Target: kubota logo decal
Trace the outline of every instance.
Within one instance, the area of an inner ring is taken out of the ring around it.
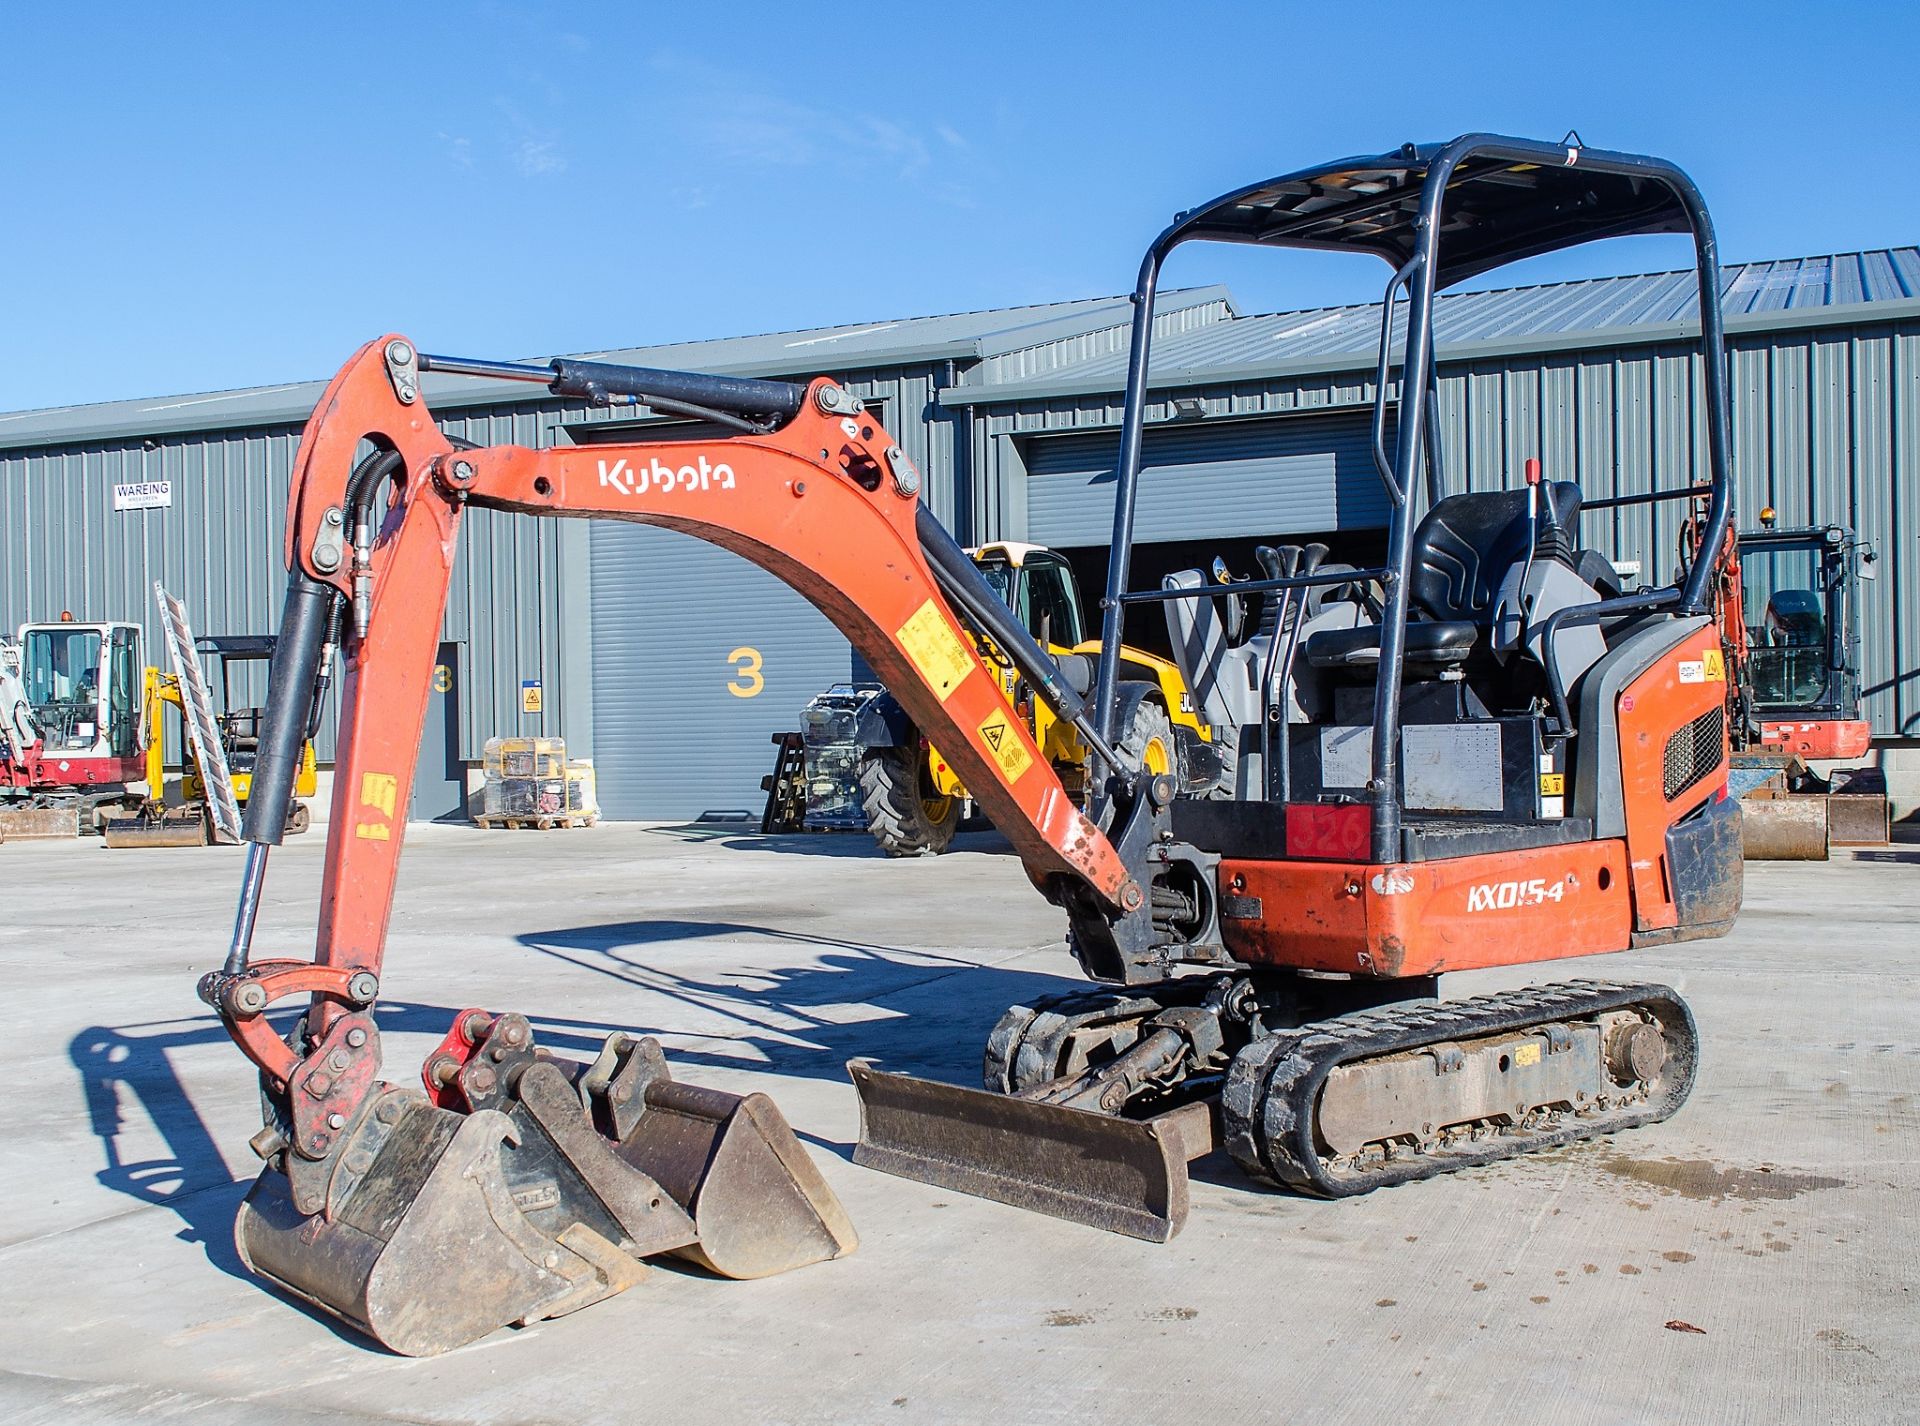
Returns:
[[[1466,911],[1479,912],[1539,906],[1548,902],[1559,903],[1563,898],[1568,885],[1564,881],[1536,878],[1524,881],[1512,880],[1470,886]]]
[[[603,459],[598,462],[599,484],[628,496],[641,495],[655,489],[662,493],[704,491],[711,489],[730,490],[735,488],[735,472],[728,463],[711,464],[703,455],[697,462],[675,468],[654,457],[649,464],[631,467],[624,457],[610,463]]]

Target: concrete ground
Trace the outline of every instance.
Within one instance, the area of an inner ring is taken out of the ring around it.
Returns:
[[[382,1012],[391,1077],[404,1081],[461,1005],[524,1009],[552,1044],[581,1048],[613,1026],[660,1033],[683,1079],[773,1092],[843,1200],[863,1238],[854,1256],[759,1283],[723,1282],[671,1267],[591,1310],[422,1362],[386,1355],[248,1279],[228,1239],[258,1121],[252,1075],[193,996],[194,977],[223,951],[240,858],[234,850],[111,852],[94,842],[0,846],[0,963],[8,989],[0,1068],[0,1419],[11,1421],[793,1422],[1318,1421],[1805,1422],[1909,1419],[1920,1383],[1914,1216],[1920,1124],[1920,881],[1913,847],[1828,864],[1750,868],[1746,914],[1725,941],[1553,967],[1551,972],[1668,979],[1694,1004],[1706,1044],[1698,1090],[1672,1122],[1530,1160],[1329,1204],[1251,1188],[1224,1159],[1198,1164],[1190,1224],[1169,1246],[1146,1245],[866,1171],[847,1160],[857,1121],[843,1059],[870,1052],[891,1066],[974,1083],[983,1035],[1006,1003],[1073,985],[1057,919],[992,837],[936,862],[888,863],[854,837],[764,839],[709,830],[607,826],[546,834],[415,828],[401,877]],[[299,953],[310,941],[322,844],[308,836],[275,856],[258,949]],[[1517,979],[1461,975],[1449,995]]]

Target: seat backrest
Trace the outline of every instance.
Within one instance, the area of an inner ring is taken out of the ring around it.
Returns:
[[[1255,671],[1262,666],[1271,640],[1260,635],[1235,648],[1228,645],[1226,626],[1216,599],[1202,592],[1198,597],[1166,601],[1164,605],[1173,660],[1189,690],[1199,719],[1214,726],[1235,727],[1260,721],[1261,711]],[[1163,589],[1205,591],[1211,586],[1200,570],[1185,570],[1166,575]]]
[[[1491,616],[1505,574],[1513,564],[1526,558],[1531,534],[1527,518],[1527,491],[1523,489],[1467,493],[1443,498],[1427,512],[1413,534],[1410,568],[1410,596],[1429,618],[1487,623]],[[1544,497],[1539,514],[1543,526],[1555,517],[1562,530],[1571,533],[1580,507],[1580,490],[1572,482],[1552,482],[1551,513]]]

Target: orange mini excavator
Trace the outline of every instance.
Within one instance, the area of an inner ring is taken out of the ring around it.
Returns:
[[[1726,672],[1711,602],[1734,526],[1718,273],[1710,220],[1690,179],[1668,162],[1578,146],[1474,135],[1306,169],[1235,192],[1180,217],[1149,249],[1137,292],[1101,659],[1051,659],[1013,618],[920,500],[921,475],[858,399],[831,378],[797,385],[558,360],[541,367],[426,356],[398,335],[370,342],[329,385],[301,440],[286,526],[290,583],[248,813],[249,850],[231,953],[200,989],[263,1076],[267,1123],[253,1143],[266,1162],[236,1231],[252,1268],[408,1353],[440,1351],[507,1323],[553,1315],[626,1288],[646,1255],[673,1251],[730,1276],[755,1276],[838,1255],[854,1243],[844,1215],[771,1103],[676,1084],[653,1042],[615,1035],[591,1065],[549,1055],[518,1014],[462,1011],[413,1088],[381,1082],[375,1004],[410,783],[462,515],[467,506],[661,525],[713,542],[778,575],[832,618],[953,766],[1067,922],[1071,952],[1103,990],[1011,1010],[987,1040],[985,1089],[932,1084],[853,1063],[863,1113],[859,1162],[1160,1241],[1186,1216],[1186,1160],[1220,1140],[1253,1175],[1324,1196],[1349,1194],[1665,1118],[1688,1096],[1697,1053],[1690,1011],[1667,987],[1576,981],[1450,1002],[1436,998],[1441,972],[1526,964],[1724,933],[1740,904],[1739,813],[1727,797]],[[1146,592],[1127,588],[1158,274],[1168,251],[1192,239],[1363,251],[1390,263],[1372,424],[1390,515],[1383,563],[1333,566],[1320,545],[1265,550],[1266,578],[1221,585],[1189,572]],[[1436,434],[1435,291],[1509,261],[1616,234],[1691,233],[1697,254],[1709,495],[1697,557],[1672,587],[1623,592],[1609,563],[1581,543],[1579,486],[1529,469],[1511,489],[1449,491]],[[464,448],[440,433],[420,389],[425,371],[530,380],[576,400],[642,403],[732,427],[728,437],[632,447]],[[1177,800],[1166,777],[1123,770],[1112,744],[1128,713],[1117,672],[1127,610],[1160,604],[1182,669],[1233,762],[1232,797]],[[255,959],[252,922],[324,668],[337,649],[345,664],[335,790],[314,957]],[[1062,787],[981,657],[988,639],[1106,768],[1084,809]],[[1254,596],[1271,603],[1230,640],[1220,601]],[[272,1006],[309,997],[291,1029],[268,1024]]]

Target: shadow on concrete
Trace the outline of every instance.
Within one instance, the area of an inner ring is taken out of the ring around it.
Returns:
[[[1920,847],[1890,847],[1882,849],[1851,849],[1849,854],[1852,861],[1886,864],[1920,865]]]
[[[624,1028],[671,1038],[670,1063],[756,1070],[843,1082],[847,1058],[867,1055],[898,1069],[970,1085],[979,1083],[981,1057],[988,1032],[1009,1005],[1085,986],[1062,953],[1059,975],[1007,970],[949,956],[751,924],[665,920],[570,927],[522,935],[517,939],[530,950],[697,1011],[697,1028],[670,1022]],[[650,963],[649,947],[707,938],[767,940],[818,949],[810,964],[719,970],[711,977],[670,972]]]
[[[820,832],[816,833],[738,835],[722,843],[728,850],[755,851],[887,861],[887,857],[866,832]],[[989,828],[981,831],[963,831],[955,835],[948,854],[969,852],[997,856],[1015,855],[1012,844],[1000,833]]]

